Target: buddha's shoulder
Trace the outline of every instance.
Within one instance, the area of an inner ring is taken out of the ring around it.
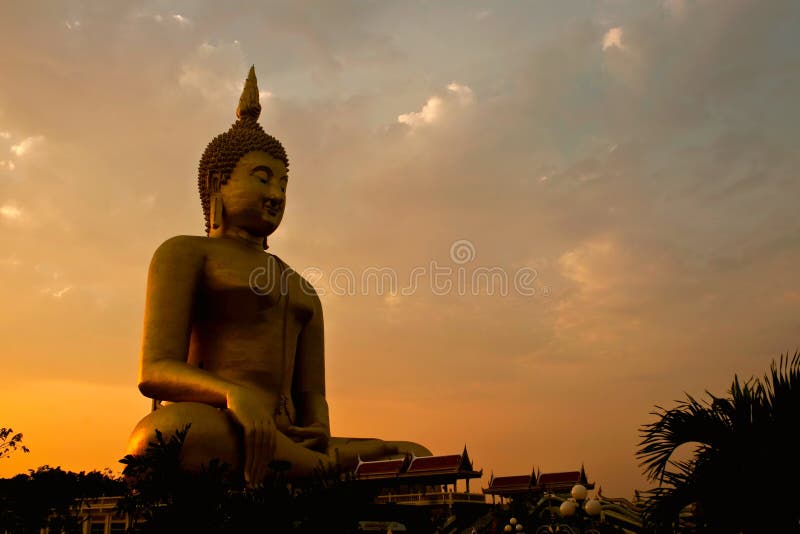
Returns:
[[[207,254],[211,240],[203,236],[179,235],[170,238],[163,242],[156,250],[153,255],[153,261],[157,260],[182,259],[187,260],[193,258],[201,259]]]

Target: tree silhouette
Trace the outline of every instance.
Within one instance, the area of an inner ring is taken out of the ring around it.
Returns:
[[[0,427],[0,459],[7,457],[18,448],[25,453],[31,452],[28,448],[22,444],[23,433],[14,434],[13,428]]]
[[[733,532],[800,532],[800,511],[794,494],[800,472],[800,459],[794,429],[800,419],[800,352],[792,356],[782,355],[771,363],[769,372],[760,379],[752,378],[742,383],[736,375],[726,397],[719,397],[707,392],[708,399],[698,400],[690,396],[669,410],[658,406],[653,414],[659,419],[640,428],[642,437],[637,454],[646,476],[659,485],[647,493],[645,523],[656,532],[690,531]],[[684,460],[673,460],[676,449],[687,444],[696,446],[694,456]]]
[[[191,426],[187,425],[166,439],[160,431],[156,431],[156,440],[149,443],[143,455],[128,455],[119,461],[126,465],[122,473],[128,483],[127,492],[118,507],[121,511],[127,513],[133,522],[137,532],[225,532],[225,518],[223,506],[228,490],[226,479],[227,467],[213,460],[200,474],[188,473],[181,469],[180,451]]]
[[[0,479],[0,531],[15,534],[39,533],[41,528],[49,528],[50,532],[63,532],[69,534],[82,532],[82,523],[84,519],[80,514],[81,506],[85,500],[103,496],[121,495],[125,490],[124,482],[107,471],[96,471],[75,473],[46,465],[8,479]]]

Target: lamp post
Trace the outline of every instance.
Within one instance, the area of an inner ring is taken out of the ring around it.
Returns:
[[[570,490],[571,498],[563,502],[559,510],[562,517],[570,517],[575,515],[579,532],[587,534],[600,534],[599,531],[591,526],[587,529],[583,529],[586,515],[593,519],[599,516],[602,510],[600,502],[596,499],[587,499],[588,492],[585,486],[577,484]]]
[[[523,529],[523,525],[514,517],[510,517],[508,524],[504,525],[503,532],[508,533],[524,534]]]
[[[556,521],[556,517],[551,510],[550,523],[538,527],[535,532],[537,534],[574,534],[574,532],[570,526],[565,523],[560,523]],[[548,507],[550,498],[554,495],[548,493]]]
[[[577,528],[577,532],[581,534],[601,534],[599,530],[590,525],[588,529],[584,529],[584,514],[593,519],[599,517],[602,510],[601,503],[596,499],[587,499],[587,490],[582,484],[577,484],[572,489],[570,493],[571,497],[561,503],[559,510],[559,514],[564,520],[576,515]],[[556,519],[551,517],[551,524],[542,526],[537,530],[537,534],[554,533],[574,534],[576,532],[574,528],[565,523],[556,523],[552,520]]]

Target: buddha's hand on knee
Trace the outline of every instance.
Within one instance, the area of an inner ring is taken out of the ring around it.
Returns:
[[[321,423],[317,422],[307,426],[289,426],[286,431],[286,435],[305,448],[322,452],[327,450],[330,439],[330,432],[329,428]]]
[[[227,392],[227,408],[243,429],[244,459],[244,475],[246,484],[251,487],[257,487],[261,485],[274,456],[277,432],[277,428],[269,408],[269,397],[255,388],[236,387]]]

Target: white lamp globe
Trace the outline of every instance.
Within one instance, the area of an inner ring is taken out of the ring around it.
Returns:
[[[571,490],[571,496],[578,501],[582,501],[586,499],[587,495],[587,488],[580,484],[576,484]]]
[[[517,524],[515,528],[516,532],[522,532],[523,528],[524,527],[520,524]]]
[[[575,514],[577,506],[575,502],[567,500],[562,503],[559,508],[559,512],[562,517],[570,517]]]
[[[509,524],[513,526],[517,524],[518,520],[514,517],[513,517],[509,519]]]
[[[505,525],[503,531],[506,532],[512,532],[512,526],[510,525]]]
[[[602,508],[600,501],[596,499],[590,499],[585,504],[584,508],[587,514],[594,517],[600,515]]]

